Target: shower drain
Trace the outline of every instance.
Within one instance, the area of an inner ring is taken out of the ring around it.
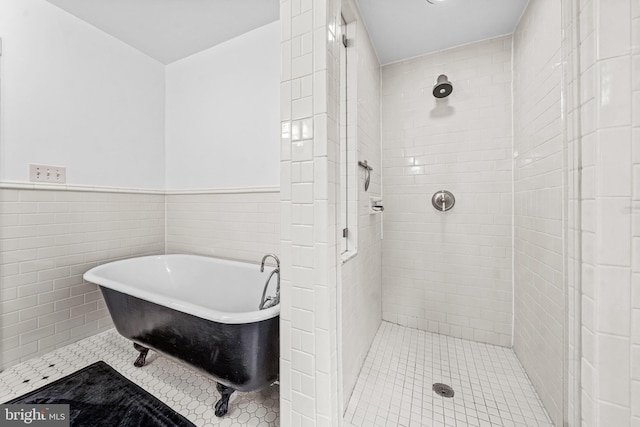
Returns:
[[[452,398],[455,394],[453,389],[449,386],[445,384],[439,383],[434,383],[432,388],[434,392],[443,397]]]

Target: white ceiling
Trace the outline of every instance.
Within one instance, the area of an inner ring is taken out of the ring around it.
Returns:
[[[381,63],[385,64],[468,43],[502,35],[512,33],[529,0],[448,0],[444,1],[432,0],[433,5],[426,0],[357,0],[363,17]]]
[[[46,0],[163,63],[167,64],[218,44],[279,19],[279,0]]]
[[[167,64],[218,44],[279,19],[279,0],[46,0],[145,53],[163,63]],[[513,32],[528,0],[433,0],[434,5],[425,0],[357,0],[381,63],[385,64],[468,43]]]

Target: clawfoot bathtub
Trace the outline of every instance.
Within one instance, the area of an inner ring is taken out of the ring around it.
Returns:
[[[214,378],[221,397],[216,404],[215,412],[218,417],[227,413],[229,396],[235,391],[257,391],[277,381],[279,364],[279,304],[259,311],[265,281],[272,275],[273,268],[267,268],[261,273],[259,265],[199,256],[178,254],[134,258],[105,264],[89,270],[84,276],[85,280],[99,285],[117,331],[132,342],[140,354],[134,363],[138,368],[144,366],[149,349],[178,360]],[[269,283],[270,293],[275,293],[275,284]]]

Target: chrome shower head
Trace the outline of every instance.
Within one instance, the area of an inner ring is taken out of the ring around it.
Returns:
[[[433,89],[433,95],[437,98],[444,98],[448,96],[452,93],[453,89],[452,83],[448,79],[446,75],[443,74],[438,77]]]

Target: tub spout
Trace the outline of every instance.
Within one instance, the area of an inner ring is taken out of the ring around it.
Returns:
[[[261,267],[260,271],[263,272],[264,272],[264,268],[266,259],[270,257],[274,259],[276,262],[276,266],[279,271],[280,265],[280,261],[278,257],[274,254],[266,254],[262,259],[261,263]]]

